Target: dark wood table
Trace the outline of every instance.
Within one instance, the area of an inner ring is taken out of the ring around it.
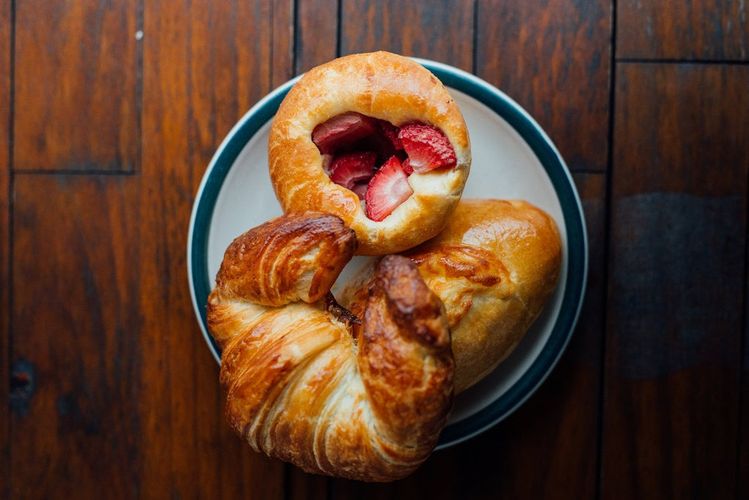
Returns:
[[[74,497],[427,498],[749,498],[749,346],[747,342],[747,208],[749,153],[749,12],[742,0],[500,0],[454,1],[272,0],[99,1],[3,0],[0,7],[0,323],[3,410],[0,414],[0,483],[5,497]],[[292,76],[338,55],[376,49],[432,58],[470,71],[498,86],[530,111],[556,142],[572,170],[585,207],[591,248],[590,280],[583,315],[565,356],[541,389],[515,414],[478,438],[436,454],[411,478],[389,485],[368,485],[313,476],[251,452],[225,425],[217,367],[201,337],[191,307],[185,268],[185,245],[190,210],[199,181],[214,150],[236,120],[263,95]]]

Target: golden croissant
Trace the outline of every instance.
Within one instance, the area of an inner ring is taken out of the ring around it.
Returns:
[[[246,232],[229,246],[217,277],[217,286],[208,299],[208,325],[222,349],[221,380],[227,391],[227,414],[231,425],[256,450],[297,465],[307,471],[369,481],[386,481],[405,477],[429,456],[447,419],[453,392],[453,365],[447,321],[438,298],[426,287],[414,264],[404,257],[388,256],[379,263],[360,324],[333,303],[321,301],[356,249],[355,233],[334,216],[310,213],[284,216]]]
[[[343,293],[340,307],[327,292],[355,251],[355,234],[335,217],[321,214],[287,215],[248,231],[228,247],[208,303],[208,327],[222,348],[221,380],[227,390],[227,414],[232,427],[258,451],[294,463],[307,471],[369,481],[389,481],[408,475],[431,454],[449,412],[453,392],[465,389],[491,371],[518,343],[555,287],[559,268],[561,242],[551,217],[526,202],[484,201],[461,202],[445,230],[438,237],[409,252],[408,257],[386,256]]]

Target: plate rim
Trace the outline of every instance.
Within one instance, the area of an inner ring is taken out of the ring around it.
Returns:
[[[475,75],[450,65],[422,58],[413,58],[432,72],[445,84],[477,100],[497,114],[511,126],[531,149],[549,178],[560,204],[567,233],[567,280],[560,307],[551,331],[540,351],[527,368],[505,393],[471,416],[446,426],[441,435],[436,450],[450,447],[477,436],[495,425],[511,414],[532,396],[553,370],[567,346],[576,326],[585,297],[588,271],[588,237],[582,204],[570,171],[552,140],[528,112],[505,93]],[[195,277],[198,262],[207,258],[207,236],[210,230],[210,221],[220,189],[232,165],[249,140],[272,118],[286,93],[300,79],[300,75],[276,88],[251,107],[230,130],[214,154],[206,169],[196,194],[189,223],[187,243],[187,271],[192,305],[204,339],[214,359],[220,364],[217,345],[207,331],[204,305],[199,305]],[[199,220],[203,229],[203,248],[196,248],[195,230]],[[212,190],[210,207],[206,206],[206,190]],[[210,291],[210,280],[205,262],[205,269],[208,285],[203,287]],[[561,198],[560,188],[566,188],[565,199]],[[574,312],[570,310],[570,302],[574,308]]]

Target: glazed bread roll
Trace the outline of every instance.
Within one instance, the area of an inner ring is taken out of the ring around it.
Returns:
[[[555,223],[547,213],[524,201],[466,200],[461,202],[441,234],[408,254],[417,265],[427,285],[444,302],[452,336],[452,345],[456,363],[455,384],[456,393],[461,392],[482,379],[512,352],[538,316],[556,287],[561,262],[561,242]]]
[[[432,452],[451,406],[454,370],[447,323],[440,300],[427,288],[411,260],[398,256],[386,256],[378,265],[359,320],[332,301],[328,288],[355,252],[355,235],[337,217],[316,213],[284,216],[251,230],[236,239],[227,250],[206,308],[209,330],[222,348],[221,381],[227,392],[226,413],[231,426],[257,451],[293,463],[307,471],[366,481],[389,481],[409,475]]]
[[[451,217],[445,229],[435,238],[404,254],[414,262],[427,285],[443,302],[451,332],[452,349],[455,360],[455,393],[460,393],[483,378],[511,353],[536,319],[556,287],[561,261],[561,243],[555,223],[547,213],[524,201],[480,200],[462,200]],[[359,315],[365,298],[362,294],[372,277],[372,268],[366,268],[342,294],[341,303]]]
[[[315,210],[336,215],[355,231],[359,243],[358,254],[381,255],[400,252],[432,238],[442,230],[460,197],[468,175],[471,159],[468,131],[460,110],[441,82],[425,68],[411,59],[385,52],[376,52],[342,57],[312,69],[299,80],[284,99],[273,121],[269,141],[270,176],[277,197],[285,213]],[[353,135],[367,127],[385,126],[382,137],[364,138],[365,146],[344,144],[339,147],[367,150],[355,161],[382,164],[387,159],[372,156],[392,156],[373,143],[388,135],[394,143],[392,154],[406,173],[398,177],[374,176],[368,185],[354,183],[362,177],[347,177],[343,183],[350,181],[350,189],[331,180],[328,162],[336,162],[336,154],[322,154],[332,146],[313,142],[313,134],[336,117],[348,117],[357,122],[349,126],[356,128]],[[427,147],[426,153],[445,159],[440,169],[432,165],[417,166],[409,176],[407,171],[416,164],[412,152],[418,147]],[[384,219],[377,221],[368,216],[375,205],[391,203]],[[422,128],[409,137],[402,137],[408,127]],[[425,138],[418,133],[428,133],[433,135]],[[399,199],[389,200],[390,194]],[[371,186],[376,182],[378,191]]]

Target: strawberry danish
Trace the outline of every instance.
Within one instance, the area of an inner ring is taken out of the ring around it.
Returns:
[[[269,141],[270,176],[276,194],[285,212],[320,211],[336,215],[355,231],[359,244],[358,254],[380,255],[404,251],[433,237],[441,231],[460,198],[469,172],[471,158],[468,132],[460,110],[441,82],[425,68],[411,59],[385,52],[375,52],[342,57],[312,69],[295,84],[283,101],[273,121]]]

